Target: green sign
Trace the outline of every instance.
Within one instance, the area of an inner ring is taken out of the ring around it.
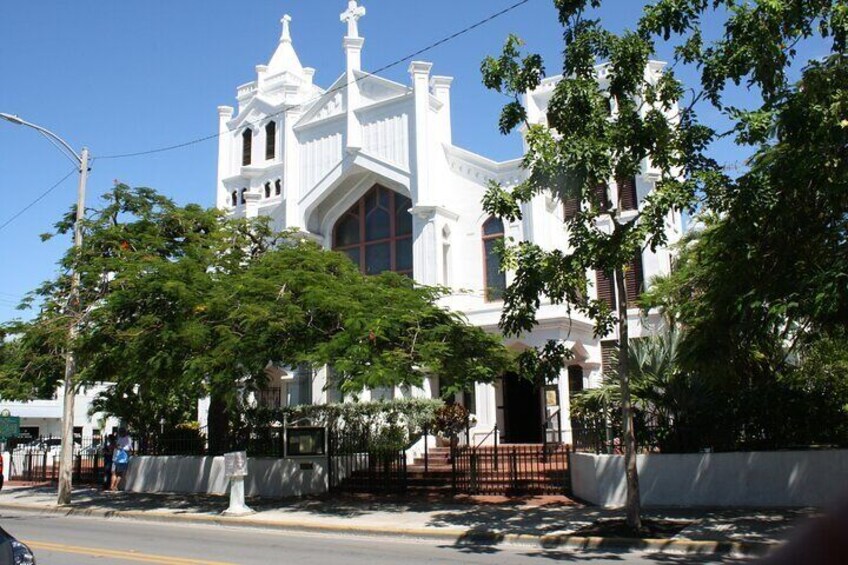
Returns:
[[[20,417],[2,416],[0,419],[0,440],[6,440],[10,438],[18,436],[20,433]]]

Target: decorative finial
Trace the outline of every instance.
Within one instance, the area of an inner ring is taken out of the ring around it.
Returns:
[[[280,40],[282,42],[291,42],[292,40],[290,30],[290,23],[292,19],[290,15],[287,14],[282,17],[280,21],[282,25],[282,30]]]
[[[359,38],[358,27],[358,20],[362,17],[366,15],[366,11],[365,7],[359,6],[357,0],[349,0],[348,5],[348,9],[340,15],[340,21],[348,23],[348,30],[347,37],[352,38]]]

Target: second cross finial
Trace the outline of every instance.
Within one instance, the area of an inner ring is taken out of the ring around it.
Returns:
[[[340,15],[340,21],[348,23],[348,30],[347,37],[352,38],[359,38],[358,27],[358,20],[362,17],[366,15],[366,10],[364,6],[359,6],[357,0],[349,0],[348,5],[348,9]]]
[[[286,41],[291,42],[290,23],[292,19],[290,15],[286,14],[281,19],[282,28],[280,40],[281,42]]]

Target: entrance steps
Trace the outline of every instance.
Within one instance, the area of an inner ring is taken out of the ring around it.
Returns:
[[[485,494],[512,494],[536,492],[560,493],[568,482],[567,447],[560,444],[503,444],[496,446],[480,446],[475,449],[463,448],[458,451],[457,462],[452,461],[450,447],[429,447],[426,454],[421,453],[405,466],[405,473],[396,467],[391,474],[371,478],[381,484],[374,486],[375,490],[397,491],[392,485],[402,488],[407,494],[418,496],[449,496],[457,492],[467,492]],[[364,469],[353,473],[348,479],[365,481],[370,471]]]

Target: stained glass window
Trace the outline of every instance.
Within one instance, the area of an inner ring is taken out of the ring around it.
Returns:
[[[393,271],[411,276],[413,268],[412,243],[412,216],[409,211],[412,206],[411,200],[407,197],[381,186],[375,186],[345,213],[336,223],[333,234],[333,249],[347,254],[360,268],[363,273],[371,275],[386,271]]]

